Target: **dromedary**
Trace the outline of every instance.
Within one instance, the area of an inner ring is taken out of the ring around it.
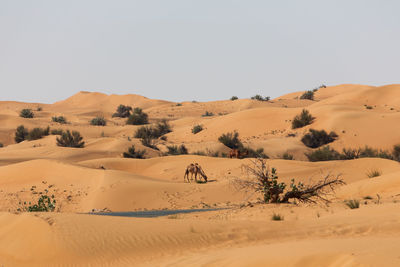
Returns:
[[[197,163],[192,163],[187,166],[184,177],[184,183],[186,180],[190,183],[191,180],[193,180],[193,173],[195,177],[195,179],[196,183],[197,181],[197,177],[198,173],[207,183],[207,177],[206,175],[199,164]],[[191,174],[191,178],[189,181],[189,172]]]
[[[236,158],[238,159],[248,155],[248,150],[247,150],[243,152],[242,152],[238,149],[232,149],[229,154],[229,157],[232,158]]]

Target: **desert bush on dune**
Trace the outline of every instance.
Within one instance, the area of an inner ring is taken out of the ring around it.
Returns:
[[[306,146],[312,148],[316,148],[329,143],[333,142],[338,137],[336,133],[332,131],[328,134],[325,130],[319,130],[309,129],[309,133],[303,136],[301,140]]]
[[[182,144],[182,145],[178,147],[179,146],[173,145],[175,146],[167,146],[168,151],[167,154],[172,155],[183,155],[188,154],[188,151],[186,147]]]
[[[351,209],[358,209],[360,205],[359,201],[357,200],[346,200],[345,203],[345,205]]]
[[[300,114],[295,116],[292,122],[292,129],[301,128],[312,123],[315,118],[310,114],[308,110],[305,109],[304,108]]]
[[[123,105],[122,104],[118,106],[117,111],[111,116],[114,117],[126,118],[130,116],[130,112],[132,111],[132,107]]]
[[[131,125],[141,125],[148,124],[148,114],[143,112],[144,111],[140,108],[134,108],[133,111],[134,112],[130,115],[129,116],[127,121],[126,124]]]
[[[93,118],[90,122],[91,125],[98,126],[106,126],[106,120],[102,117],[95,117],[97,118]]]
[[[201,116],[204,117],[214,116],[215,115],[211,112],[207,111]]]
[[[249,147],[245,147],[238,149],[240,150],[243,155],[244,153],[244,158],[258,158],[267,159],[270,157],[264,153],[264,149],[263,148],[259,148],[255,150]]]
[[[128,152],[124,152],[123,155],[124,158],[131,158],[144,159],[145,150],[136,150],[134,145],[132,145],[128,150]]]
[[[15,134],[15,138],[14,138],[17,144],[18,143],[19,143],[23,141],[27,138],[28,134],[28,130],[22,125],[21,125],[17,127]]]
[[[262,101],[269,101],[270,99],[270,97],[269,96],[263,97],[262,96],[257,94],[258,95],[256,95],[250,98],[253,100]]]
[[[232,101],[238,100],[238,97],[237,96],[233,96],[229,99]]]
[[[52,129],[50,132],[51,135],[62,135],[63,131],[62,129]]]
[[[57,142],[57,145],[63,147],[83,148],[85,143],[83,140],[83,137],[81,137],[80,133],[76,131],[72,131],[72,134],[68,129],[65,133],[64,131],[61,136],[56,138]]]
[[[286,152],[282,155],[282,159],[287,160],[294,160],[294,159],[293,155],[287,152]]]
[[[28,212],[52,212],[55,210],[56,200],[54,199],[54,195],[50,196],[50,197],[46,195],[43,195],[39,197],[37,204],[30,205],[24,209]]]
[[[239,133],[236,131],[232,132],[231,132],[224,134],[222,134],[218,139],[219,142],[232,149],[237,149],[241,147],[243,147],[243,145],[239,139]]]
[[[136,138],[147,138],[156,139],[172,131],[172,127],[171,126],[166,119],[163,119],[163,120],[155,125],[151,126],[143,126],[139,128],[136,132],[134,136]]]
[[[66,124],[67,122],[66,118],[62,116],[54,116],[53,118],[52,116],[52,121],[58,123],[62,124]]]
[[[261,194],[263,198],[262,203],[287,203],[292,199],[307,203],[316,203],[320,201],[326,203],[330,203],[328,196],[333,193],[337,186],[345,184],[343,180],[338,177],[340,176],[334,177],[327,175],[321,180],[311,184],[307,185],[300,182],[296,184],[293,178],[289,186],[283,182],[279,182],[276,168],[269,168],[264,159],[256,159],[252,165],[242,166],[248,175],[248,179],[239,178],[234,180],[233,184],[238,191],[256,192]]]
[[[311,90],[304,92],[300,97],[300,99],[303,99],[314,100],[314,91],[312,90]]]
[[[31,109],[24,109],[20,111],[20,117],[27,118],[33,118],[34,116],[34,114]]]
[[[44,129],[40,128],[35,128],[30,131],[29,132],[27,136],[27,140],[31,141],[32,140],[36,140],[40,139],[44,136],[48,136],[50,133],[50,127],[48,127]]]
[[[202,125],[195,125],[192,129],[192,133],[195,134],[196,134],[201,131],[203,130],[203,129]]]
[[[321,148],[320,148],[309,153],[305,153],[305,154],[309,161],[313,162],[320,161],[324,161],[337,160],[341,159],[341,155],[336,150],[332,149],[328,146],[326,146]]]

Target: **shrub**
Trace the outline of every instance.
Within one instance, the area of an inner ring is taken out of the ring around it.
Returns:
[[[72,135],[71,133],[68,129],[65,133],[64,131],[61,136],[56,138],[57,142],[58,147],[59,146],[66,147],[83,148],[85,143],[86,142],[82,141],[83,137],[81,137],[80,133],[76,131],[72,131]]]
[[[122,104],[118,106],[116,113],[115,113],[111,116],[114,117],[126,118],[130,116],[130,112],[132,111],[132,107],[123,105]]]
[[[239,148],[241,155],[246,158],[259,158],[268,159],[269,157],[264,153],[264,149],[263,148],[259,148],[255,150],[250,148],[251,147],[248,147],[244,148]]]
[[[52,116],[52,121],[58,123],[62,124],[66,124],[67,122],[66,118],[62,116],[54,116],[53,118]]]
[[[29,141],[41,139],[44,136],[48,136],[50,131],[50,127],[48,127],[44,129],[40,128],[35,128],[30,131],[29,132],[27,138]]]
[[[144,146],[157,150],[159,150],[155,143],[155,142],[154,138],[150,137],[146,137],[148,136],[141,138],[141,142]]]
[[[162,119],[161,122],[158,122],[155,127],[153,131],[153,135],[157,138],[158,138],[168,133],[172,132],[172,129],[169,123],[166,119]]]
[[[308,110],[305,109],[304,108],[300,114],[295,116],[292,122],[292,129],[300,128],[305,126],[311,124],[315,118],[310,114]]]
[[[360,157],[361,149],[349,149],[343,148],[342,153],[340,156],[340,159],[345,160],[347,160],[356,159]]]
[[[270,99],[270,97],[269,96],[263,97],[262,96],[257,94],[258,95],[256,95],[250,98],[253,100],[262,101],[269,101]]]
[[[182,103],[177,103],[176,106],[182,106]]]
[[[62,129],[53,129],[50,131],[51,135],[62,135],[63,131]]]
[[[38,200],[37,204],[31,205],[26,208],[26,211],[31,212],[53,212],[55,209],[56,200],[54,199],[54,195],[53,195],[50,197],[46,195],[42,195]]]
[[[284,220],[284,217],[283,216],[279,214],[273,213],[272,217],[270,218],[274,221],[280,221]]]
[[[34,116],[34,114],[31,109],[23,109],[22,111],[21,109],[20,116],[20,117],[27,118],[33,118]]]
[[[201,131],[203,130],[203,129],[202,125],[195,125],[192,129],[192,133],[195,134],[196,134]]]
[[[358,200],[346,200],[345,203],[345,205],[349,207],[351,209],[355,209],[359,208],[359,204],[360,205]]]
[[[236,96],[232,96],[230,99],[231,101],[238,100],[238,97]]]
[[[143,126],[136,130],[134,137],[137,138],[144,138],[148,137],[152,138],[156,138],[158,137],[154,137],[154,133],[153,128],[145,126]]]
[[[213,116],[215,115],[211,112],[206,111],[202,116],[203,117]]]
[[[310,90],[305,92],[304,91],[303,95],[300,96],[300,99],[305,99],[314,100],[314,91]]]
[[[287,152],[285,152],[282,156],[283,159],[286,160],[293,160],[294,159],[293,155],[292,155]]]
[[[368,178],[372,178],[381,176],[382,174],[382,172],[380,170],[376,169],[372,169],[368,171],[367,170],[367,174],[366,172]]]
[[[0,148],[3,148],[4,147],[3,143],[0,143]]]
[[[128,150],[128,152],[124,152],[123,155],[124,158],[132,158],[143,159],[144,157],[145,152],[144,150],[140,150],[136,151],[135,147],[133,144]]]
[[[369,105],[365,105],[365,108],[368,109],[373,109],[373,107]]]
[[[239,133],[235,131],[230,133],[222,134],[217,140],[226,146],[232,149],[237,149],[243,147],[243,145],[239,139]]]
[[[38,106],[36,110],[39,112],[43,110],[42,107],[39,106],[39,108]]]
[[[148,124],[148,114],[143,112],[141,108],[134,108],[133,113],[134,114],[129,115],[129,117],[126,123],[126,124],[131,125],[141,125]]]
[[[320,161],[339,160],[340,158],[340,154],[336,151],[328,146],[325,146],[325,147],[318,149],[309,153],[305,153],[309,161],[313,162]]]
[[[105,126],[106,124],[106,120],[102,117],[95,117],[97,118],[93,118],[90,122],[91,125],[100,126]]]
[[[171,155],[179,155],[188,154],[188,151],[186,147],[183,144],[180,146],[179,147],[174,145],[175,146],[167,146],[168,151],[167,153]]]
[[[394,160],[399,161],[400,161],[400,145],[394,145],[392,153]]]
[[[306,146],[312,148],[316,148],[329,143],[333,142],[337,138],[337,134],[331,131],[328,135],[325,130],[320,130],[320,131],[312,129],[310,129],[308,134],[307,132],[306,136],[305,134],[301,140]]]
[[[21,125],[17,127],[15,134],[15,138],[14,138],[17,143],[19,143],[23,141],[27,138],[28,134],[28,130],[22,125]]]

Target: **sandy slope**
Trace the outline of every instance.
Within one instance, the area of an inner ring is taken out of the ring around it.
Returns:
[[[315,101],[298,99],[303,92],[297,92],[264,102],[249,99],[177,103],[150,99],[136,95],[107,95],[100,93],[81,92],[65,100],[53,104],[27,103],[7,101],[0,102],[0,143],[5,145],[0,151],[0,265],[9,266],[133,266],[399,266],[399,234],[400,166],[396,161],[368,158],[345,161],[307,162],[304,153],[310,151],[300,140],[310,128],[336,132],[340,137],[330,145],[336,149],[370,146],[379,149],[390,149],[399,142],[400,84],[377,87],[360,85],[339,85],[320,89],[315,93]],[[272,158],[267,161],[269,166],[277,168],[280,180],[290,184],[291,178],[310,184],[328,175],[340,175],[347,184],[337,188],[329,206],[304,204],[266,205],[255,204],[259,195],[237,191],[235,179],[248,177],[242,165],[251,165],[253,160],[210,157],[216,152],[228,153],[229,149],[217,141],[219,135],[237,130],[241,141],[252,148],[262,148]],[[111,117],[119,104],[143,108],[152,123],[167,117],[174,131],[166,135],[167,140],[157,140],[159,151],[145,147],[133,135],[140,126],[125,125],[125,119]],[[49,126],[53,129],[78,130],[84,138],[85,148],[64,148],[56,146],[56,136],[51,135],[36,141],[14,142],[14,133],[19,124],[29,128]],[[141,219],[98,216],[83,214],[92,210],[126,211],[156,209],[209,208],[229,208],[218,211],[171,216],[166,218]],[[53,195],[57,201],[55,213],[29,213],[21,212],[42,194]],[[193,162],[199,162],[210,179],[208,184],[184,183],[183,176],[186,166]],[[210,156],[161,156],[168,146],[185,144],[190,152],[202,151]],[[305,107],[316,119],[311,125],[298,129],[291,129],[291,121]],[[126,159],[121,156],[132,145],[146,152],[147,159]],[[90,126],[89,121],[96,116],[104,116],[108,123],[106,127]],[[32,108],[36,117],[28,120],[18,116],[22,108]],[[360,200],[361,208],[351,210],[342,201],[351,199]],[[52,122],[52,115],[67,117],[68,124],[62,125]],[[286,151],[292,153],[296,160],[279,160]],[[367,173],[375,169],[381,172],[380,177],[368,178]],[[193,135],[191,128],[196,125],[203,125],[203,131]],[[274,212],[284,216],[284,221],[271,221]],[[212,112],[214,116],[202,117],[206,111]]]

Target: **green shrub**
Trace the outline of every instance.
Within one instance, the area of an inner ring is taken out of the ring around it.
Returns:
[[[231,101],[238,100],[238,97],[236,96],[232,96],[230,99]]]
[[[172,132],[172,128],[168,121],[166,119],[162,119],[161,121],[156,124],[153,131],[153,135],[157,138],[158,138],[168,133]]]
[[[83,137],[81,137],[80,133],[76,131],[72,131],[72,134],[68,129],[65,133],[64,131],[61,136],[56,138],[58,147],[59,146],[66,147],[83,148],[85,143],[83,140]]]
[[[151,137],[146,137],[148,136],[141,138],[141,142],[144,146],[157,150],[159,150],[155,143],[155,139]]]
[[[123,155],[124,158],[132,158],[143,159],[144,157],[145,152],[144,150],[140,150],[136,151],[135,147],[133,144],[128,150],[128,152],[124,152]]]
[[[222,134],[217,140],[226,146],[232,149],[237,149],[243,147],[243,145],[239,139],[239,133],[235,131],[230,133]]]
[[[242,147],[244,148],[238,148],[242,156],[243,154],[243,158],[259,158],[268,159],[269,157],[264,153],[264,149],[263,148],[259,148],[255,150],[250,148],[251,147],[245,147],[247,148]]]
[[[15,134],[15,138],[14,138],[17,143],[19,143],[23,141],[27,138],[28,134],[28,130],[22,125],[21,125],[17,127]]]
[[[63,131],[62,129],[53,129],[50,131],[51,135],[62,135]]]
[[[182,145],[178,147],[179,146],[173,145],[175,146],[167,146],[168,152],[166,152],[170,155],[181,155],[188,154],[188,151],[186,147],[182,144]]]
[[[40,128],[35,128],[30,131],[29,132],[27,138],[29,141],[41,139],[44,136],[48,136],[50,131],[50,127],[48,127],[44,129]]]
[[[206,111],[202,116],[203,117],[213,116],[215,115],[211,112]]]
[[[339,160],[340,158],[340,154],[336,151],[328,146],[324,146],[326,147],[320,148],[318,149],[309,153],[305,153],[309,161],[314,162],[318,161],[322,161]]]
[[[282,156],[283,159],[286,160],[293,160],[294,159],[293,155],[292,155],[287,152],[285,152]]]
[[[349,149],[343,148],[341,155],[340,154],[340,159],[345,160],[350,160],[360,158],[361,149]]]
[[[23,109],[22,111],[21,109],[20,116],[20,117],[27,118],[33,118],[34,116],[34,114],[31,109]]]
[[[284,217],[283,216],[279,214],[273,213],[272,217],[270,218],[274,221],[280,221],[284,220]]]
[[[131,125],[141,125],[148,124],[148,114],[144,113],[141,108],[134,108],[133,112],[129,117],[126,123],[126,124]]]
[[[269,96],[263,97],[262,96],[257,94],[258,95],[256,95],[250,98],[253,100],[262,101],[269,101],[270,99],[270,97]]]
[[[301,140],[306,146],[312,148],[316,148],[329,143],[333,142],[337,138],[337,134],[331,131],[328,135],[325,130],[320,130],[320,131],[312,129],[310,129],[308,134],[307,132],[306,136],[305,134]]]
[[[114,117],[126,118],[130,116],[130,112],[132,111],[132,107],[123,105],[122,104],[118,106],[116,113],[115,113],[111,116]]]
[[[300,114],[295,116],[292,122],[292,129],[300,128],[305,126],[311,124],[315,118],[310,114],[308,110],[305,109],[304,108]]]
[[[310,90],[305,92],[304,91],[303,95],[300,96],[300,99],[303,99],[314,100],[314,91]]]
[[[345,205],[349,207],[351,209],[355,209],[359,208],[360,204],[358,200],[346,200],[345,203]]]
[[[90,122],[91,125],[98,126],[105,126],[106,124],[106,120],[102,117],[95,117],[97,118],[93,118]]]
[[[54,116],[53,118],[52,116],[52,121],[58,123],[62,124],[66,124],[67,122],[66,118],[62,116]]]
[[[192,133],[195,134],[196,134],[201,131],[203,130],[203,129],[202,125],[195,125],[192,129]]]
[[[42,195],[38,200],[37,204],[31,205],[26,208],[26,211],[31,212],[52,212],[55,210],[56,200],[54,199],[54,195],[50,196],[50,197],[46,195]]]
[[[400,145],[398,144],[396,145],[394,145],[392,153],[393,157],[394,160],[399,161],[400,161]]]

